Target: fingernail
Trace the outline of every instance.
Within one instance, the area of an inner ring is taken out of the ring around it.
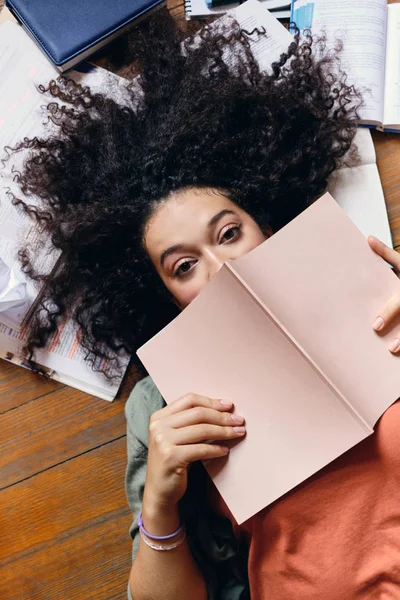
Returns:
[[[228,400],[222,400],[221,398],[220,402],[222,405],[227,406],[231,406],[232,404],[232,402]]]
[[[398,351],[400,347],[400,340],[396,338],[392,341],[392,342],[389,347],[389,350],[394,353]]]
[[[384,322],[383,318],[379,316],[379,317],[376,318],[373,324],[373,328],[375,331],[379,331],[383,328],[384,324]]]
[[[236,426],[238,427],[233,427],[233,430],[237,433],[245,433],[246,429],[244,426]]]
[[[232,414],[231,417],[233,422],[237,424],[242,424],[244,422],[244,418],[241,416],[234,414]]]

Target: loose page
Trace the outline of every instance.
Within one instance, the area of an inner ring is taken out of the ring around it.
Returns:
[[[282,24],[257,0],[249,0],[231,12],[242,28],[250,32],[255,28],[265,28],[267,35],[261,36],[254,36],[250,42],[250,47],[262,70],[270,71],[272,62],[277,61],[282,53],[287,51],[290,44],[293,40],[292,36]]]
[[[334,172],[329,181],[328,188],[336,200],[365,236],[374,235],[380,239],[388,246],[392,248],[392,240],[382,186],[377,168],[375,151],[370,131],[364,128],[358,128],[355,143],[359,149],[360,163],[351,167],[344,167]],[[288,47],[293,40],[291,35],[272,15],[265,11],[264,6],[255,0],[250,0],[239,7],[234,13],[241,26],[250,31],[255,27],[264,27],[268,36],[255,37],[251,42],[252,50],[263,70],[269,71],[272,63],[278,59],[282,53],[287,51]]]
[[[52,98],[37,91],[37,85],[46,83],[52,79],[59,77],[58,73],[19,25],[10,22],[0,25],[0,159],[8,157],[4,146],[13,146],[25,137],[48,137],[55,128],[48,120],[45,107]],[[20,169],[27,152],[21,152],[0,165],[0,356],[21,365],[26,366],[18,357],[24,333],[20,330],[23,319],[39,292],[32,282],[22,273],[17,256],[18,249],[28,243],[36,243],[38,231],[35,223],[12,205],[7,190],[11,190],[17,197],[22,194],[15,181],[12,167]],[[53,378],[108,400],[112,400],[116,394],[122,377],[108,384],[103,375],[94,372],[84,360],[84,352],[79,346],[78,333],[69,322],[62,330],[57,344],[53,344],[47,351],[38,351],[37,360]],[[83,63],[77,71],[70,72],[68,76],[96,91],[100,90],[123,105],[129,100],[124,84],[124,80],[102,69]],[[48,239],[35,252],[35,266],[45,272],[49,272],[55,264],[59,255]],[[123,365],[127,365],[130,360],[126,356],[121,358]],[[29,202],[34,205],[38,202],[34,197],[29,197]]]
[[[122,377],[120,376],[111,381],[107,381],[101,373],[93,371],[85,360],[85,352],[80,345],[78,330],[68,321],[58,329],[57,334],[52,337],[46,350],[38,350],[36,356],[36,362],[44,371],[51,378],[108,401],[112,401],[117,394]],[[0,322],[0,357],[22,367],[29,368],[28,364],[19,357],[21,347],[24,337],[24,332],[15,331]],[[129,356],[121,356],[123,370],[128,366]],[[99,359],[96,364],[98,369],[102,368],[104,361]]]
[[[9,192],[13,192],[18,197],[22,194],[14,179],[15,170],[21,170],[26,151],[13,155],[9,161],[2,162],[9,153],[4,147],[12,147],[25,138],[47,137],[57,129],[48,119],[46,106],[51,100],[50,96],[41,94],[36,87],[40,84],[46,85],[51,79],[59,78],[59,72],[53,67],[20,26],[7,21],[0,28],[0,321],[15,329],[19,329],[24,317],[40,290],[21,271],[17,255],[19,249],[26,244],[35,244],[38,237],[37,225],[20,210],[12,205]],[[103,69],[82,65],[79,70],[68,73],[70,77],[96,91],[100,90],[122,104],[127,102],[126,88],[121,83],[121,79]],[[50,242],[35,250],[35,267],[44,272],[49,272],[55,264],[59,255]],[[31,196],[28,201],[33,205],[37,205],[37,200]]]
[[[350,167],[344,166],[333,173],[328,182],[328,190],[342,208],[364,236],[374,235],[388,246],[393,247],[392,239],[384,195],[376,161],[375,149],[370,131],[366,128],[358,128],[355,141],[360,157],[360,162]]]
[[[43,133],[44,109],[44,97],[37,91],[36,86],[57,76],[57,71],[47,61],[31,40],[25,45],[26,35],[17,24],[7,22],[0,26],[0,159],[6,158],[8,154],[4,147],[13,146],[25,137],[33,137]],[[38,292],[33,283],[22,274],[17,257],[18,249],[28,242],[33,242],[36,236],[32,220],[14,207],[10,201],[9,190],[19,195],[19,190],[14,181],[14,170],[10,170],[13,163],[17,170],[22,168],[23,152],[7,163],[0,162],[0,258],[3,270],[3,276],[0,289],[0,320],[17,329]],[[48,254],[49,248],[45,248],[36,259],[36,265],[46,265],[50,271],[57,259],[58,253]],[[35,198],[29,200],[35,205]]]
[[[344,44],[341,60],[343,70],[349,75],[348,81],[355,84],[363,93],[365,104],[364,108],[360,111],[361,119],[372,124],[382,125],[384,105],[386,36],[387,0],[321,0],[314,1],[312,21],[312,31],[317,34],[326,31],[330,45],[334,44],[336,39],[342,40]]]
[[[320,368],[372,428],[383,413],[400,395],[400,357],[389,353],[388,345],[394,334],[392,330],[380,335],[373,330],[372,324],[384,303],[395,293],[400,291],[400,281],[385,262],[370,249],[366,240],[327,193],[284,228],[250,253],[231,264],[232,268],[267,306],[276,318]],[[394,326],[400,326],[400,318]]]
[[[386,59],[385,92],[385,100],[383,122],[386,129],[400,130],[400,3],[397,3],[388,5]]]
[[[193,302],[169,325],[139,350],[138,354],[168,404],[190,391],[215,398],[225,398],[234,402],[236,412],[246,417],[246,438],[233,445],[229,458],[207,462],[206,468],[237,521],[241,523],[300,483],[371,433],[372,429],[365,424],[307,360],[241,284],[239,284],[225,266]]]

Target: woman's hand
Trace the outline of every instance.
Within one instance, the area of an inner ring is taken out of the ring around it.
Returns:
[[[373,324],[374,331],[382,331],[386,326],[392,322],[394,318],[400,314],[400,291],[392,296],[380,310]],[[371,248],[394,268],[396,273],[399,275],[400,271],[400,254],[387,246],[382,242],[373,236],[369,236],[368,241]],[[400,332],[398,332],[399,337],[395,337],[389,344],[389,349],[392,353],[396,353],[400,351]]]
[[[243,418],[230,412],[233,404],[228,401],[212,399],[194,394],[188,394],[153,414],[150,422],[149,433],[149,450],[145,490],[143,503],[157,508],[174,509],[186,490],[187,484],[187,469],[191,462],[226,456],[229,450],[224,444],[206,443],[210,440],[226,441],[243,437],[245,430]]]

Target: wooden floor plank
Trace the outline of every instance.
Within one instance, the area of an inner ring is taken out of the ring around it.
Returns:
[[[126,430],[123,401],[119,400],[110,404],[102,400],[91,397],[77,390],[65,387],[48,395],[0,415],[0,488],[4,488],[57,464],[124,435]]]
[[[126,592],[131,560],[131,547],[127,531],[127,517],[123,514],[112,514],[109,519],[77,532],[68,538],[58,539],[54,538],[50,544],[31,555],[22,557],[13,563],[0,567],[1,593],[1,600],[126,600]]]
[[[374,131],[372,134],[376,151],[378,168],[383,186],[390,224],[392,234],[393,244],[396,249],[400,249],[400,165],[399,161],[400,157],[400,139],[398,134],[385,133]]]
[[[131,544],[128,531],[132,518],[126,501],[124,489],[124,475],[126,459],[125,437],[66,462],[2,491],[0,495],[0,575],[2,600],[28,599],[33,600],[125,600],[127,583],[131,560]]]
[[[50,393],[65,386],[57,382],[43,377],[33,373],[26,369],[17,366],[5,360],[0,359],[0,414],[29,402],[34,399]]]
[[[76,458],[68,461],[2,491],[0,495],[0,565],[7,566],[9,571],[14,571],[13,563],[23,560],[36,562],[35,554],[43,557],[48,553],[50,561],[54,545],[75,537],[86,531],[90,535],[90,530],[106,522],[115,533],[115,522],[122,519],[123,525],[118,538],[129,542],[128,530],[131,520],[124,489],[124,478],[126,459],[126,439],[122,438]],[[101,538],[92,537],[91,543],[101,543]]]

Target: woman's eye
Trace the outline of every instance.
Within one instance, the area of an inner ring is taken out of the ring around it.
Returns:
[[[179,277],[184,275],[190,271],[195,261],[188,261],[188,260],[181,263],[180,264],[177,268],[174,273],[174,277],[175,276]]]
[[[237,225],[238,226],[232,226],[225,230],[220,239],[220,243],[228,242],[233,240],[240,236],[241,226]]]

